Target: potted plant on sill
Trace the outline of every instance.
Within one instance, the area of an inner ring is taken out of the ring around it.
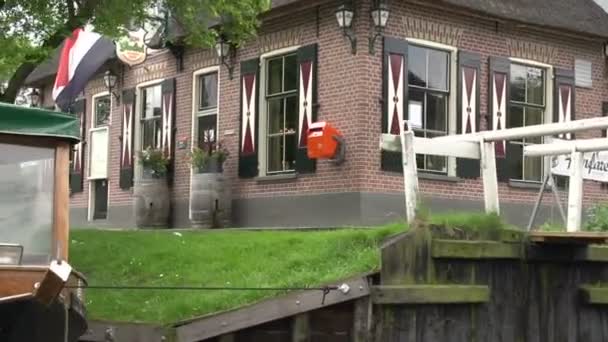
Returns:
[[[142,167],[142,177],[135,182],[134,189],[134,208],[136,223],[137,227],[141,228],[168,227],[169,223],[170,209],[170,199],[167,178],[169,160],[161,150],[155,149],[149,147],[139,153],[139,162]]]
[[[228,179],[223,173],[223,165],[229,154],[227,150],[223,147],[221,143],[209,142],[205,142],[202,148],[197,147],[193,148],[189,155],[189,159],[192,169],[191,187],[190,196],[190,220],[193,227],[198,228],[207,228],[228,227],[230,224],[231,210],[231,191]]]

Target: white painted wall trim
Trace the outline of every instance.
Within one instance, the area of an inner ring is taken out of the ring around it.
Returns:
[[[268,52],[260,56],[259,81],[259,107],[258,111],[259,115],[258,120],[258,154],[259,176],[263,177],[267,175],[267,146],[266,142],[267,130],[267,119],[268,115],[267,110],[266,92],[267,78],[266,61],[271,58],[290,53],[296,52],[300,47],[299,45],[284,48]]]
[[[135,102],[134,132],[133,151],[134,173],[134,181],[138,180],[142,173],[142,169],[139,162],[139,152],[141,149],[141,113],[142,108],[141,101],[141,90],[144,88],[156,85],[160,85],[167,78],[160,78],[158,79],[152,80],[140,83],[136,85]]]
[[[448,115],[448,135],[453,135],[457,134],[457,117],[458,81],[458,48],[456,47],[431,41],[413,38],[406,38],[408,43],[428,48],[442,50],[446,51],[450,53],[449,74],[450,79],[449,92]],[[447,176],[456,176],[457,168],[457,162],[455,157],[448,157],[447,164]],[[409,88],[408,78],[406,74],[404,81]]]
[[[108,144],[107,148],[108,156],[107,158],[108,162],[108,166],[107,175],[111,174],[109,169],[110,165],[110,128],[112,124],[113,109],[114,103],[114,96],[108,91],[104,91],[92,95],[89,113],[89,130],[87,133],[89,142],[92,142],[91,136],[94,131],[105,130],[108,132]],[[87,147],[86,170],[86,177],[89,188],[88,209],[87,220],[92,222],[95,203],[95,192],[94,181],[98,179],[90,177],[92,143],[89,143]],[[107,126],[99,127],[95,127],[96,110],[95,103],[98,98],[108,96],[110,97],[110,106],[109,121]],[[109,178],[105,178],[108,183],[108,192],[107,196],[108,208],[110,203]]]

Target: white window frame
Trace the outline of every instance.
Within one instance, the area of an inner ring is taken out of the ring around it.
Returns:
[[[219,128],[219,124],[220,120],[219,116],[221,84],[220,72],[221,68],[218,66],[213,66],[205,68],[193,72],[192,105],[192,120],[191,143],[191,147],[194,148],[198,139],[198,118],[203,116],[216,115],[216,125],[217,133],[216,140],[219,140],[220,133]],[[199,95],[200,86],[199,77],[207,74],[211,74],[216,72],[217,76],[217,107],[213,110],[199,111]]]
[[[135,130],[133,146],[134,174],[134,180],[140,180],[143,174],[143,170],[140,164],[139,159],[139,152],[141,151],[142,141],[141,128],[142,106],[141,102],[142,96],[142,89],[157,85],[161,85],[165,81],[165,77],[160,79],[157,79],[140,83],[136,85],[135,94],[136,92],[135,105],[135,111],[134,124]]]
[[[272,51],[261,55],[260,58],[259,83],[259,90],[258,95],[259,99],[258,144],[259,151],[258,155],[259,177],[264,177],[269,175],[267,169],[268,152],[267,149],[267,133],[268,129],[267,125],[268,117],[268,104],[266,100],[267,76],[267,61],[274,57],[291,53],[297,52],[300,47],[299,45],[297,46],[292,46]],[[283,173],[273,173],[269,176],[281,175]]]
[[[88,133],[89,141],[91,141],[92,134],[97,131],[106,130],[108,135],[108,149],[107,147],[108,157],[107,159],[108,163],[108,169],[106,175],[107,177],[109,175],[110,159],[110,129],[112,122],[114,99],[112,95],[109,91],[94,94],[91,99],[90,114],[90,126]],[[99,177],[90,177],[91,161],[92,144],[88,144],[87,151],[87,155],[89,156],[87,164],[87,178],[89,189],[88,210],[87,217],[88,221],[93,221],[95,201],[95,187],[94,185],[95,181],[105,179],[108,184],[107,204],[109,209],[110,201],[110,194],[109,181],[108,177],[101,178]],[[110,97],[110,113],[108,124],[100,127],[95,127],[96,121],[96,108],[95,104],[97,99],[101,97],[106,97]]]
[[[448,52],[450,56],[449,85],[448,118],[447,122],[448,126],[447,135],[453,135],[457,134],[457,121],[458,75],[458,48],[453,46],[425,40],[413,38],[407,38],[407,43],[427,48],[441,50]],[[455,177],[457,170],[456,157],[447,157],[447,177]],[[408,89],[409,94],[409,86],[408,75],[404,75],[404,81]],[[421,173],[427,174],[434,174],[430,171],[420,170]],[[405,105],[409,106],[409,102]]]
[[[553,106],[554,98],[553,100],[554,81],[555,77],[554,72],[555,70],[553,66],[548,64],[532,60],[511,57],[509,59],[511,63],[541,68],[545,69],[545,104],[544,123],[549,123],[553,122]],[[551,156],[545,156],[543,162],[542,178],[546,177],[550,171],[550,166]],[[536,184],[543,182],[532,181],[528,181],[520,179],[509,179],[510,182]],[[511,103],[511,98],[509,98],[507,103]]]

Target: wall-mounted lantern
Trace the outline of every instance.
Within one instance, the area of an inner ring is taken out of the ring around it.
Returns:
[[[371,17],[373,21],[375,32],[373,36],[369,38],[369,48],[370,54],[375,54],[375,43],[376,39],[382,36],[383,32],[387,25],[390,15],[390,9],[388,5],[382,0],[375,0],[373,7],[371,11]]]
[[[355,16],[352,4],[349,2],[345,2],[337,8],[335,13],[339,28],[343,30],[345,36],[350,40],[351,44],[351,48],[352,54],[356,54],[356,44],[357,40],[355,35],[352,29],[352,23]]]
[[[110,94],[114,95],[117,101],[121,101],[119,95],[114,92],[117,82],[117,77],[112,71],[108,70],[107,70],[104,75],[104,84],[106,88]]]
[[[227,67],[229,75],[229,79],[232,80],[233,78],[233,73],[235,61],[234,61],[236,53],[236,49],[234,45],[228,40],[227,40],[225,36],[220,34],[217,39],[215,47],[217,55],[220,60],[221,64],[225,65]]]
[[[39,92],[35,89],[32,89],[30,93],[29,92],[30,103],[32,107],[39,107],[40,103],[40,96]]]

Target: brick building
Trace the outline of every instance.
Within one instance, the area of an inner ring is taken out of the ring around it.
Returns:
[[[262,16],[260,35],[237,50],[232,79],[214,51],[186,47],[182,52],[182,69],[176,54],[168,50],[151,55],[145,63],[131,68],[109,60],[107,66],[119,71],[118,98],[109,95],[101,77],[105,69],[86,86],[80,112],[85,114],[85,142],[100,130],[108,130],[106,170],[90,166],[91,144],[82,145],[82,189],[72,189],[71,214],[73,226],[134,226],[130,169],[121,162],[121,155],[129,145],[135,152],[168,132],[154,131],[152,121],[161,120],[162,112],[174,101],[174,129],[168,134],[174,148],[174,166],[171,189],[173,227],[188,227],[190,169],[184,158],[201,137],[201,131],[211,131],[231,152],[224,171],[232,179],[233,226],[331,226],[376,224],[398,219],[404,215],[400,156],[378,150],[380,133],[398,133],[400,119],[407,119],[419,136],[432,136],[584,118],[605,114],[608,91],[605,44],[608,39],[608,15],[591,0],[517,1],[444,0],[440,1],[395,0],[389,2],[390,15],[385,30],[377,30],[371,17],[372,0],[355,0],[352,27],[348,32],[338,27],[336,11],[343,1],[327,0],[274,0],[272,9]],[[481,183],[471,161],[419,156],[421,190],[429,207],[436,209],[483,209]],[[509,142],[503,146],[505,157],[498,160],[502,212],[512,223],[526,223],[548,163],[540,159],[522,158],[522,146],[536,141]],[[347,142],[345,163],[307,160],[301,133],[303,127],[316,120],[327,121],[339,129]],[[56,59],[39,66],[28,79],[28,84],[41,89],[45,106],[52,105],[51,92]],[[585,205],[606,199],[606,192],[599,183],[585,181]],[[107,192],[108,210],[95,217],[95,193]],[[132,141],[124,132],[124,115],[134,113]],[[545,218],[554,215],[555,207],[547,206],[540,212]],[[603,134],[599,131],[577,136],[587,138]],[[372,52],[367,41],[378,32],[380,36],[372,42]],[[134,161],[134,179],[142,171]],[[355,52],[346,32],[356,39]]]

